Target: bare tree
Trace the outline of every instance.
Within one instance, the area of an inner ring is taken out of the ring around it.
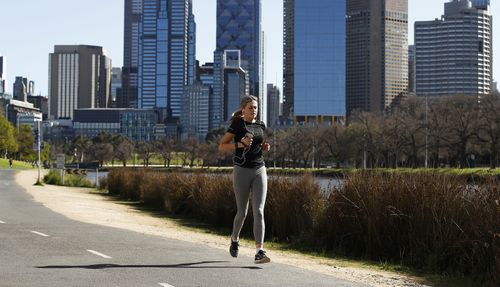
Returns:
[[[473,96],[452,96],[444,99],[442,105],[448,109],[450,119],[448,127],[449,133],[448,141],[450,150],[455,153],[454,154],[455,159],[459,162],[460,168],[468,167],[467,158],[472,151],[471,146],[476,138],[477,140],[478,122],[478,104],[477,97]]]
[[[199,149],[199,154],[202,160],[202,166],[216,165],[218,161],[219,157],[218,147],[218,143],[214,141],[204,143],[200,144]]]
[[[92,145],[92,154],[93,158],[99,161],[99,165],[102,167],[105,161],[110,161],[113,157],[113,146],[109,143],[99,142]]]
[[[114,155],[116,158],[122,162],[123,167],[126,167],[127,160],[131,159],[134,151],[134,144],[127,139],[124,139],[123,141],[119,143],[115,150]]]
[[[319,136],[319,140],[321,143],[322,151],[325,151],[325,156],[330,160],[334,161],[337,168],[339,168],[340,164],[348,160],[350,156],[350,147],[349,143],[348,134],[346,131],[346,127],[337,123],[332,124],[332,125],[321,128],[321,133]]]
[[[480,107],[479,126],[479,131],[478,136],[481,142],[487,144],[487,149],[489,153],[490,159],[490,168],[495,169],[498,165],[498,159],[500,152],[500,97],[494,94],[490,94],[481,99]]]
[[[415,97],[410,97],[405,100],[393,116],[397,117],[400,128],[394,131],[401,141],[400,151],[405,154],[407,163],[405,165],[412,167],[416,167],[419,163],[418,159],[421,152],[425,147],[425,139],[427,130],[426,127],[426,102],[422,99]]]
[[[143,166],[148,167],[149,166],[151,157],[153,156],[156,150],[156,149],[153,143],[144,141],[138,143],[136,149],[140,157],[143,161]]]
[[[174,150],[175,144],[175,140],[171,137],[165,137],[160,140],[155,142],[157,149],[158,152],[163,160],[164,166],[165,167],[170,166],[170,163],[172,159],[172,153]]]

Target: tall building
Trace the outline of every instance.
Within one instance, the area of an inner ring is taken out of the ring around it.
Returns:
[[[210,127],[211,129],[220,127],[224,117],[223,104],[224,82],[224,52],[227,50],[239,50],[241,57],[241,68],[248,74],[249,86],[249,94],[262,98],[261,92],[262,86],[261,80],[263,76],[261,64],[262,55],[261,40],[261,5],[260,0],[217,0],[216,48],[214,54],[214,95],[210,105],[211,112]],[[260,100],[261,110],[263,104]]]
[[[116,106],[122,108],[133,108],[137,107],[137,93],[138,71],[139,44],[140,38],[139,30],[143,6],[143,0],[125,0],[124,11],[124,48],[122,74],[122,86],[118,91],[116,101]]]
[[[346,53],[347,61],[346,69],[347,75],[346,79],[347,87],[347,110],[348,114],[355,110],[377,112],[389,109],[395,101],[407,94],[408,86],[408,0],[348,0],[347,5],[347,49]]]
[[[17,76],[16,75],[15,81],[13,85],[13,99],[18,101],[27,102],[28,88],[28,79],[23,77]]]
[[[195,67],[190,67],[190,63],[194,63],[194,59],[189,59],[195,55],[190,49],[194,49],[194,37],[189,37],[194,35],[194,17],[192,13],[192,0],[143,0],[142,18],[139,28],[138,89],[138,108],[156,108],[162,113],[161,120],[167,117],[179,117],[181,113],[182,98],[184,94],[184,88],[189,82],[189,71]]]
[[[416,68],[416,92],[418,96],[432,96],[455,95],[460,94],[481,96],[491,92],[492,82],[492,63],[493,59],[492,40],[492,16],[489,10],[489,0],[454,0],[445,4],[445,12],[440,19],[429,21],[421,21],[415,22]]]
[[[211,95],[211,87],[202,83],[201,81],[196,81],[196,82],[185,87],[185,95],[183,99],[182,114],[180,119],[182,127],[182,138],[194,137],[201,141],[205,138],[209,130],[209,99]]]
[[[6,66],[6,59],[5,57],[0,55],[0,96],[7,92],[7,85]]]
[[[122,89],[122,69],[118,67],[113,67],[111,70],[111,89],[110,94],[112,101],[113,102],[116,107],[117,105],[117,96]]]
[[[294,117],[296,121],[301,122],[313,121],[317,122],[334,121],[338,118],[345,116],[345,101],[346,97],[345,82],[345,53],[346,41],[345,22],[346,0],[337,1],[325,0],[284,0],[284,84],[285,115]]]
[[[240,50],[224,50],[224,59],[223,80],[224,84],[223,95],[223,110],[224,112],[223,121],[227,121],[231,119],[232,113],[239,109],[242,96],[248,95],[248,77],[246,71],[242,69],[241,64]]]
[[[212,89],[213,89],[214,79],[214,72],[213,63],[205,63],[205,64],[199,67],[197,65],[197,70],[196,74],[197,80],[201,81],[204,85],[208,85]]]
[[[271,127],[275,126],[279,124],[280,108],[280,92],[278,88],[272,84],[267,84],[267,123],[266,121],[267,126]]]
[[[408,94],[411,95],[415,95],[416,91],[416,86],[415,56],[415,46],[413,45],[409,45],[408,48]]]
[[[37,96],[33,95],[28,95],[27,99],[27,103],[28,102],[33,104],[35,108],[39,109],[41,112],[43,117],[41,118],[45,121],[46,120],[48,120],[48,98],[40,95]]]
[[[102,47],[86,45],[55,45],[54,52],[49,55],[49,115],[50,119],[73,119],[74,109],[89,108],[105,108],[109,107],[110,101],[111,59],[106,56],[106,51]]]

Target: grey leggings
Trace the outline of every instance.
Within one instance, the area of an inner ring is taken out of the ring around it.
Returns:
[[[267,175],[265,166],[253,169],[236,166],[234,166],[233,173],[233,184],[237,207],[237,213],[234,219],[233,225],[232,238],[234,239],[238,238],[244,223],[248,211],[249,197],[251,191],[252,193],[252,207],[254,219],[253,231],[256,244],[262,244],[264,240],[265,227],[264,216],[264,208],[267,192]]]

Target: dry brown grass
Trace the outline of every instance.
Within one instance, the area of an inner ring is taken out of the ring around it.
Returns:
[[[331,190],[328,199],[321,194],[319,186],[311,175],[293,178],[276,177],[270,180],[266,208],[266,237],[280,242],[295,243],[317,250],[329,250],[338,254],[400,264],[439,273],[456,273],[496,282],[500,273],[500,182],[498,178],[486,176],[475,182],[468,177],[429,173],[413,174],[369,172],[356,172],[346,177],[342,186]],[[148,170],[114,169],[108,174],[108,184],[110,193],[164,209],[168,212],[193,217],[214,225],[231,228],[233,217],[236,211],[232,189],[232,179],[229,175],[205,174],[165,173]],[[247,235],[251,235],[252,216],[247,216],[245,231]]]
[[[431,174],[390,174],[356,173],[346,178],[344,187],[332,192],[320,228],[325,228],[318,232],[323,237],[325,246],[329,249],[339,251],[349,256],[357,256],[376,260],[389,261],[437,272],[485,276],[491,278],[498,276],[496,271],[499,267],[498,256],[499,242],[494,235],[499,233],[500,223],[499,202],[500,198],[499,181],[492,178],[485,180],[479,185],[467,181],[466,177]]]

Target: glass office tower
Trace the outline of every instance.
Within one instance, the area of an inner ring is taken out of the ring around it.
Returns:
[[[0,55],[0,96],[4,96],[2,95],[7,92],[6,89],[7,89],[6,72],[6,58]]]
[[[139,41],[140,37],[139,33],[139,29],[141,21],[143,0],[125,0],[124,11],[124,43],[123,64],[121,78],[122,86],[118,89],[116,99],[116,106],[122,108],[133,108],[137,107],[137,92],[138,70],[138,59]]]
[[[217,29],[216,49],[214,53],[214,96],[210,103],[211,117],[211,128],[217,128],[221,124],[224,117],[223,99],[224,87],[224,70],[223,55],[226,50],[239,50],[241,54],[241,68],[247,72],[249,79],[249,93],[254,96],[261,97],[261,81],[262,77],[261,60],[261,20],[260,22],[261,9],[260,0],[217,0]]]
[[[335,121],[335,117],[345,117],[345,64],[346,26],[345,22],[346,0],[337,1],[325,0],[285,0],[284,5],[284,91],[286,115],[293,115],[296,121],[303,122],[312,121],[316,122]]]
[[[140,36],[138,70],[138,108],[157,108],[163,111],[165,116],[179,117],[181,112],[181,104],[185,86],[188,84],[189,78],[190,63],[194,63],[194,59],[188,59],[195,56],[189,49],[194,49],[194,45],[189,41],[195,41],[194,37],[188,37],[194,33],[194,17],[192,13],[192,0],[143,0],[143,6],[142,19],[140,27]]]

